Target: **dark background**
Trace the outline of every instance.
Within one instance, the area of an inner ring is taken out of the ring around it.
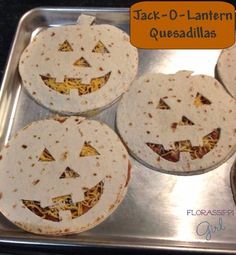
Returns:
[[[59,6],[74,7],[129,7],[134,3],[139,1],[124,1],[112,0],[108,1],[102,0],[103,1],[95,0],[65,0],[61,1],[59,0],[55,1],[51,0],[0,0],[0,82],[2,78],[9,51],[11,46],[18,22],[22,15],[32,8],[41,7]]]
[[[0,0],[0,80],[1,82],[4,72],[4,70],[9,52],[14,36],[18,22],[22,15],[29,10],[36,7],[45,6],[49,7],[52,6],[80,7],[130,7],[134,3],[140,1],[129,1],[113,0],[107,1],[103,0],[99,1],[93,0],[65,0],[61,1],[59,0],[55,1],[51,0],[11,0]],[[163,251],[157,250],[149,251],[132,250],[123,249],[125,250],[117,249],[109,250],[85,249],[81,249],[77,252],[72,248],[69,250],[65,248],[55,249],[50,249],[50,252],[47,248],[24,246],[26,245],[15,246],[11,244],[0,244],[0,255],[13,254],[75,254],[75,252],[80,255],[87,254],[95,255],[100,254],[111,254],[113,255],[120,254],[124,255],[127,254],[196,254],[191,252]],[[236,5],[236,1],[226,1],[235,5]]]

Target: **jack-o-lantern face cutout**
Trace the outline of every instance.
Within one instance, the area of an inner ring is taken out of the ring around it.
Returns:
[[[236,122],[236,101],[226,93],[221,84],[213,78],[202,75],[191,76],[191,72],[186,71],[182,71],[173,75],[155,74],[148,74],[142,77],[135,82],[126,95],[124,95],[118,108],[117,119],[117,127],[122,137],[133,155],[146,164],[151,167],[162,171],[181,174],[197,172],[202,172],[216,165],[222,161],[233,152],[236,142],[236,134],[235,130]]]
[[[58,235],[80,232],[93,227],[98,224],[114,211],[126,193],[130,167],[127,151],[115,133],[106,125],[96,121],[90,121],[75,117],[59,118],[40,121],[33,123],[19,132],[0,153],[0,190],[1,194],[0,207],[3,214],[14,223],[26,230],[34,233]]]
[[[62,220],[59,214],[60,210],[67,210],[71,212],[71,215],[72,219],[76,218],[84,214],[94,207],[98,202],[100,200],[103,190],[104,183],[102,181],[98,183],[98,184],[84,192],[84,200],[79,202],[74,203],[72,200],[71,194],[60,196],[61,197],[52,198],[53,205],[42,208],[41,205],[40,201],[28,200],[24,200],[23,198],[22,202],[25,206],[35,214],[44,219],[57,222]]]
[[[38,102],[51,109],[62,112],[71,113],[82,113],[107,106],[125,92],[136,75],[138,61],[137,50],[130,44],[128,35],[116,27],[108,25],[91,25],[92,19],[90,16],[80,15],[77,25],[64,26],[46,29],[39,33],[24,51],[21,57],[19,65],[19,69],[23,84],[28,91]]]
[[[23,204],[30,210],[34,213],[40,217],[47,220],[56,221],[62,221],[59,214],[60,210],[69,210],[71,213],[73,219],[80,216],[84,214],[95,206],[100,199],[103,191],[104,182],[100,181],[98,184],[91,188],[86,190],[84,193],[84,200],[79,202],[74,203],[72,200],[71,194],[60,196],[52,199],[53,205],[42,208],[40,201],[26,200],[22,199]],[[95,148],[94,148],[86,142],[81,150],[80,157],[85,156],[100,155]],[[76,178],[80,176],[78,173],[69,167],[66,167],[65,171],[63,171],[59,178]],[[39,158],[39,161],[46,162],[55,161],[55,160],[48,150],[45,148]],[[38,180],[34,183],[37,184]],[[65,153],[64,156],[65,157],[67,153]]]
[[[62,94],[70,94],[70,90],[77,89],[79,95],[83,95],[97,91],[99,89],[106,84],[110,77],[111,73],[112,72],[108,72],[108,73],[100,77],[94,78],[91,79],[89,84],[84,84],[82,83],[82,79],[78,78],[64,78],[64,82],[56,82],[56,78],[51,77],[50,75],[48,76],[40,75],[45,85],[54,90]],[[99,41],[92,51],[92,52],[101,53],[110,53],[101,41]],[[59,47],[58,51],[65,52],[69,52],[73,51],[72,47],[71,46],[67,40],[66,39]],[[84,57],[79,58],[81,59],[76,60],[73,64],[74,66],[81,67],[91,67],[91,66],[86,60]]]

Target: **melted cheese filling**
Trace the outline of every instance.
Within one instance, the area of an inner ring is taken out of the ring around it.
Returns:
[[[219,141],[221,128],[216,128],[218,129],[215,129],[210,133],[202,138],[203,144],[202,146],[192,146],[190,141],[189,140],[179,141],[174,142],[175,149],[167,150],[166,150],[162,144],[148,143],[146,143],[149,148],[156,153],[166,160],[174,162],[178,162],[180,158],[180,152],[186,152],[190,153],[191,159],[193,160],[202,158],[216,146],[218,141]]]
[[[92,78],[89,84],[84,84],[82,83],[80,78],[64,78],[64,82],[56,82],[56,78],[53,77],[40,75],[41,78],[46,86],[62,94],[66,94],[66,95],[70,94],[70,90],[73,89],[77,89],[79,95],[83,95],[88,94],[94,92],[98,90],[106,84],[110,77],[111,73],[111,71],[103,76],[95,78]]]
[[[49,220],[51,221],[58,222],[62,220],[60,217],[59,212],[62,211],[69,210],[71,213],[72,220],[84,214],[94,207],[97,204],[101,197],[103,192],[104,186],[104,182],[100,181],[98,184],[84,192],[84,200],[79,202],[73,203],[72,199],[71,194],[52,198],[52,200],[54,204],[52,206],[42,207],[40,201],[28,200],[23,200],[22,198],[22,203],[31,211],[35,214],[43,219]]]

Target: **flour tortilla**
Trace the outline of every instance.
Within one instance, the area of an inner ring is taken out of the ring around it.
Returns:
[[[235,151],[236,137],[236,102],[224,89],[220,83],[212,77],[204,75],[191,75],[191,71],[181,71],[175,74],[147,74],[141,77],[133,83],[129,90],[122,98],[118,106],[117,119],[117,126],[119,133],[133,155],[146,165],[157,170],[177,174],[188,174],[201,173],[213,168],[227,158]],[[191,142],[191,149],[203,147],[203,137],[211,133],[213,134],[220,129],[220,136],[218,141],[214,147],[200,158],[192,159],[190,152],[180,152],[178,161],[174,162],[166,159],[152,149],[147,144],[156,144],[163,145],[166,150],[176,150],[174,142],[185,141],[187,140]],[[201,94],[212,103],[199,106],[194,104],[197,94]],[[159,109],[160,98],[168,105],[169,109]],[[190,125],[183,125],[183,116],[188,118]]]
[[[83,119],[79,117],[73,117],[65,118],[48,119],[34,122],[20,131],[12,138],[7,146],[3,148],[0,154],[0,211],[13,223],[27,231],[39,234],[50,235],[61,235],[81,232],[89,229],[97,225],[106,219],[117,207],[125,196],[129,179],[130,167],[128,153],[117,135],[106,125],[97,121]],[[42,208],[55,206],[56,202],[51,201],[57,197],[69,195],[74,203],[84,200],[85,196],[84,192],[100,183],[103,182],[103,191],[99,193],[101,197],[96,204],[81,216],[72,219],[72,213],[68,210],[59,210],[60,221],[57,222],[40,217],[25,206],[25,201],[37,201],[41,203]],[[89,150],[90,156],[85,156],[85,150],[82,149],[86,143],[96,149]],[[42,154],[46,147],[47,152],[43,157]],[[68,169],[71,169],[71,174],[68,173]],[[97,155],[93,155],[95,151]]]
[[[220,56],[217,63],[217,70],[219,78],[222,82],[230,94],[235,98],[236,98],[236,74],[235,70],[236,64],[236,45],[235,43],[232,47],[225,49],[221,52]]]
[[[129,36],[122,30],[114,26],[106,24],[96,25],[90,25],[95,18],[85,15],[81,15],[78,20],[78,24],[47,28],[41,31],[26,48],[22,54],[19,63],[19,70],[22,80],[23,85],[29,93],[37,102],[54,111],[67,114],[85,114],[95,110],[100,110],[107,106],[116,100],[126,91],[136,75],[138,64],[138,56],[137,49],[130,44]],[[79,94],[77,89],[73,87],[67,94],[63,94],[45,85],[42,77],[52,77],[57,83],[61,83],[67,79],[81,79],[79,82],[85,85],[90,84],[94,78],[105,77],[107,75],[108,81],[99,89],[91,93],[83,94]],[[103,53],[95,52],[100,49],[95,47],[98,43],[101,47],[101,42],[103,45]]]

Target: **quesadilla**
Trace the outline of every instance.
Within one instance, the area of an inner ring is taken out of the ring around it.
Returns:
[[[231,95],[235,98],[236,98],[236,74],[235,70],[236,62],[236,44],[235,44],[231,47],[223,50],[220,55],[217,64],[217,70],[220,81],[221,81]]]
[[[131,154],[148,166],[157,170],[170,173],[187,174],[191,173],[204,172],[220,163],[228,157],[235,151],[236,139],[236,101],[227,93],[219,82],[212,77],[204,75],[194,75],[189,71],[181,71],[175,74],[145,74],[134,82],[127,93],[123,96],[119,104],[116,121],[118,130],[123,140],[130,150]]]
[[[94,20],[94,17],[81,14],[78,20],[78,24],[47,28],[38,33],[26,48],[22,54],[19,63],[19,70],[23,84],[27,91],[37,102],[54,111],[67,114],[86,114],[91,111],[100,110],[106,107],[119,98],[128,88],[137,73],[138,61],[138,56],[137,49],[130,44],[129,36],[122,30],[112,25],[104,24],[99,25],[91,24]]]
[[[119,138],[112,129],[99,121],[87,120],[80,117],[58,118],[35,121],[18,132],[0,152],[0,209],[4,216],[18,226],[30,232],[47,235],[62,235],[82,232],[94,227],[106,219],[120,204],[126,193],[130,175],[130,166],[128,153]]]

